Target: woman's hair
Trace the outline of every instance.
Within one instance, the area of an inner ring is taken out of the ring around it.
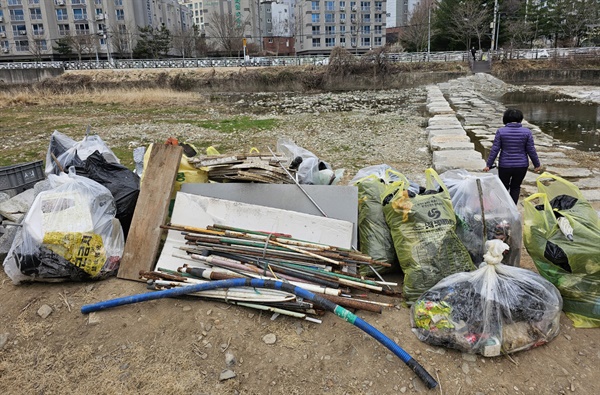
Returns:
[[[503,119],[503,124],[507,124],[512,122],[521,123],[523,119],[523,114],[520,110],[516,109],[508,109],[504,112]]]

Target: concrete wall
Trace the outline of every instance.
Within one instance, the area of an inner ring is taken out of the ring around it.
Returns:
[[[39,82],[49,78],[56,77],[64,73],[64,69],[51,68],[53,69],[0,69],[0,83],[9,84],[25,84]]]
[[[593,70],[533,70],[519,71],[497,72],[492,72],[493,75],[507,83],[516,84],[532,84],[555,85],[600,85],[600,70]]]

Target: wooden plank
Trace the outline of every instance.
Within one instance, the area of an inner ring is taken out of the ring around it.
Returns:
[[[154,144],[150,154],[147,167],[144,171],[144,175],[138,199],[132,220],[118,274],[119,278],[139,281],[139,270],[149,271],[153,269],[155,260],[157,256],[162,234],[160,226],[164,224],[167,218],[171,194],[180,164],[182,153],[182,147],[162,144]]]

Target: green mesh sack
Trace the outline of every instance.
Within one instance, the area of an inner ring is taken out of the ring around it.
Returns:
[[[385,218],[391,232],[397,257],[404,274],[403,292],[406,302],[411,304],[424,292],[428,290],[445,277],[455,273],[474,270],[474,266],[468,251],[456,235],[456,219],[449,192],[433,168],[425,171],[426,181],[426,191],[420,194],[416,194],[409,190],[409,181],[402,175],[401,180],[388,185],[381,197]]]
[[[385,188],[385,181],[375,175],[371,175],[354,182],[358,189],[358,222],[359,250],[375,260],[387,263],[390,267],[379,265],[371,265],[372,268],[381,274],[389,273],[393,270],[392,266],[397,265],[396,255],[392,238],[389,228],[386,222],[380,197]],[[360,266],[360,275],[369,275],[373,274],[370,268],[363,265]]]
[[[544,173],[538,179],[538,189],[546,192],[532,195],[524,200],[524,245],[541,275],[557,287],[563,298],[563,311],[572,320],[575,327],[587,328],[600,326],[600,227],[597,214],[590,204],[585,200],[576,186],[559,177]],[[544,180],[551,180],[549,185],[544,184]]]

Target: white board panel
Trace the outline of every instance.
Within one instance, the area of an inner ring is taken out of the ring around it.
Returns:
[[[246,229],[290,234],[293,238],[345,248],[351,248],[353,229],[353,223],[345,221],[296,212],[201,196],[178,192],[176,198],[171,219],[171,223],[179,225],[191,226],[203,228],[215,224],[224,225]],[[185,245],[185,240],[179,231],[170,230],[158,261],[157,267],[175,270],[190,260],[175,257],[172,255],[185,256],[185,252],[178,248]]]

